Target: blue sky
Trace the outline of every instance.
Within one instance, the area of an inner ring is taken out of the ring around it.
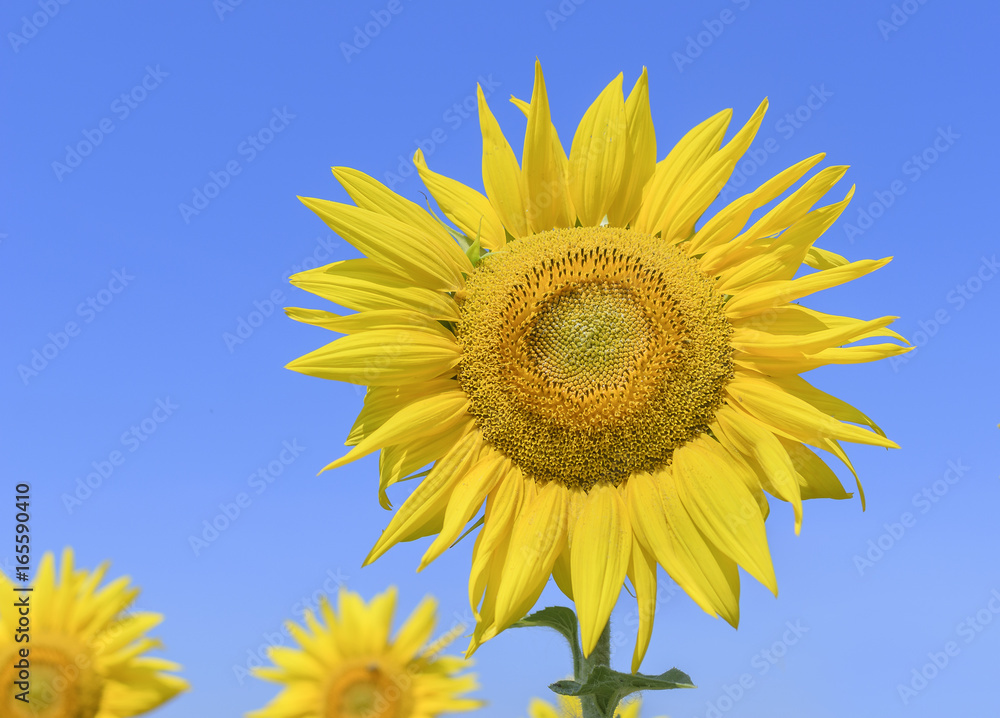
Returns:
[[[730,199],[805,156],[827,151],[826,164],[850,164],[856,199],[820,244],[851,259],[896,257],[876,274],[811,298],[809,307],[867,318],[891,314],[918,349],[899,361],[816,370],[812,381],[873,415],[903,449],[852,448],[869,502],[811,502],[798,538],[787,506],[775,506],[767,526],[780,587],[778,599],[745,575],[740,630],[708,617],[665,579],[646,672],[678,666],[694,678],[699,690],[647,695],[644,716],[927,716],[1000,713],[995,683],[1000,636],[997,503],[1000,499],[996,320],[1000,287],[994,207],[998,150],[994,128],[997,6],[986,2],[879,2],[803,3],[744,0],[661,4],[591,0],[498,3],[185,1],[141,4],[15,0],[0,9],[2,102],[0,266],[4,340],[0,349],[3,463],[9,494],[18,481],[32,482],[34,550],[75,547],[85,567],[107,559],[144,588],[138,605],[168,616],[157,632],[194,687],[156,716],[239,715],[266,702],[276,689],[241,674],[260,646],[319,593],[341,582],[369,597],[395,582],[405,612],[429,592],[441,600],[442,629],[468,618],[465,588],[471,542],[461,544],[419,575],[413,571],[427,543],[401,546],[367,569],[359,565],[389,517],[377,504],[374,456],[317,478],[316,471],[338,455],[362,398],[355,388],[285,371],[283,364],[327,341],[323,332],[285,319],[280,307],[323,305],[285,281],[297,270],[358,255],[296,200],[296,195],[346,200],[329,167],[357,167],[423,203],[409,159],[421,145],[432,168],[481,188],[479,131],[471,100],[478,80],[515,148],[523,139],[523,118],[506,98],[530,96],[534,58],[544,65],[554,121],[566,143],[591,100],[620,71],[630,86],[646,65],[660,157],[694,124],[728,106],[740,125],[766,95],[772,106]],[[487,716],[524,716],[529,699],[568,671],[569,656],[554,633],[510,630],[476,654]],[[614,663],[625,669],[633,640],[634,601],[624,592],[613,621],[622,632]],[[190,542],[242,495],[239,516],[197,551]],[[89,495],[77,494],[79,480],[102,467],[107,476]],[[551,588],[541,601],[566,602]]]

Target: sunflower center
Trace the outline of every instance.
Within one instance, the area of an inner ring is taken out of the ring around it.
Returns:
[[[723,387],[733,373],[729,338],[732,331],[712,282],[699,271],[696,260],[650,236],[617,227],[556,229],[513,242],[485,257],[469,278],[457,337],[464,350],[458,378],[470,396],[471,410],[484,437],[539,482],[555,481],[585,489],[604,479],[617,485],[635,471],[651,471],[669,462],[674,450],[706,430],[721,402]]]
[[[327,689],[325,718],[408,718],[412,711],[411,677],[404,672],[388,671],[377,664],[351,667],[334,678]]]
[[[16,644],[0,665],[0,685],[4,686],[0,698],[0,714],[6,718],[93,718],[99,713],[104,680],[93,670],[93,659],[89,651],[76,646],[60,645],[56,642],[34,641],[29,644]],[[22,648],[27,650],[27,657],[20,652]]]

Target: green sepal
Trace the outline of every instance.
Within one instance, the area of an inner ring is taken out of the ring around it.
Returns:
[[[574,669],[574,675],[578,674],[579,668],[583,660],[583,656],[578,637],[578,621],[576,615],[571,609],[561,606],[555,606],[542,609],[514,623],[511,627],[534,627],[538,626],[552,628],[559,632],[569,642],[573,657]]]
[[[486,517],[482,516],[457,539],[449,548],[452,548],[460,542],[476,529],[484,525]]]
[[[617,706],[623,698],[635,692],[647,690],[662,690],[695,687],[687,674],[675,668],[657,676],[638,673],[632,674],[615,671],[606,666],[596,666],[584,684],[574,680],[560,680],[548,687],[557,694],[576,697],[585,696],[594,696],[601,710],[605,712],[608,706]]]
[[[473,241],[463,233],[453,228],[439,217],[430,205],[429,197],[424,195],[428,212],[439,225],[457,242],[464,252],[468,253]],[[475,265],[475,261],[472,263]]]
[[[476,238],[471,242],[466,250],[466,254],[474,268],[478,265],[481,259],[482,253],[480,241],[480,235],[478,232]]]

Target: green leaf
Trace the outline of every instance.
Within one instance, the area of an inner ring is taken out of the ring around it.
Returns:
[[[596,666],[585,683],[572,680],[563,680],[549,685],[550,689],[558,694],[577,697],[586,696],[594,696],[599,706],[617,706],[624,697],[636,692],[646,690],[662,690],[695,687],[687,674],[675,668],[657,676],[638,674],[621,673],[604,666]]]
[[[542,609],[513,624],[513,627],[531,627],[540,626],[554,629],[564,636],[569,643],[572,652],[574,665],[574,675],[577,675],[583,658],[578,636],[578,623],[576,615],[571,609],[561,606],[555,606]]]

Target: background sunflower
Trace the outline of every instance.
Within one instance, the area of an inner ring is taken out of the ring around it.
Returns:
[[[0,573],[0,590],[7,597],[0,612],[0,676],[6,689],[0,697],[0,713],[6,718],[128,718],[150,712],[189,688],[187,682],[175,674],[181,665],[147,653],[161,647],[161,642],[146,635],[164,619],[162,614],[135,610],[134,602],[140,591],[125,576],[106,582],[107,563],[92,571],[75,567],[73,550],[66,548],[58,569],[52,553],[46,553],[40,560],[34,580],[28,586]]]

